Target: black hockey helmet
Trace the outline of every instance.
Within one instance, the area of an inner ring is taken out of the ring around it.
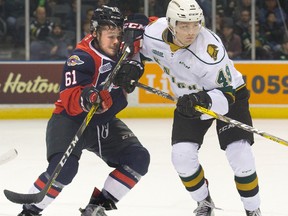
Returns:
[[[116,7],[111,7],[104,5],[102,7],[95,9],[94,13],[91,19],[90,31],[93,32],[93,31],[97,31],[99,26],[104,25],[111,25],[117,27],[121,27],[123,26],[124,18],[122,14],[118,8]]]

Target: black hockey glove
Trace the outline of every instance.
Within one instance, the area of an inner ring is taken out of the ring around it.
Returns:
[[[127,93],[129,93],[133,92],[136,86],[137,85],[135,85],[143,74],[144,70],[144,68],[143,64],[137,61],[131,60],[127,60],[122,63],[122,64],[114,80],[114,85],[122,87]]]
[[[201,106],[208,109],[211,107],[212,103],[212,101],[209,95],[204,91],[200,91],[200,92],[187,95],[187,94],[180,97],[179,98],[176,105],[177,106],[176,110],[182,115],[186,117],[193,118],[198,118],[203,114],[195,110],[194,106],[197,105]]]
[[[131,52],[130,57],[138,53],[140,49],[142,46],[142,42],[144,30],[146,25],[148,25],[149,21],[148,17],[142,14],[136,14],[138,13],[134,14],[128,15],[127,19],[124,22],[124,27],[123,25],[124,33],[123,40],[121,46],[122,53],[125,46],[126,45],[128,45],[131,50]]]
[[[98,91],[96,88],[92,87],[85,87],[82,91],[80,98],[80,105],[84,112],[89,112],[93,104],[99,104],[99,108],[97,109],[97,113],[102,113],[106,111],[112,106],[113,102],[110,94],[109,91],[105,90]]]

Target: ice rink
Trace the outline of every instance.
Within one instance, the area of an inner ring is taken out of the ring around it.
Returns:
[[[170,139],[172,119],[123,119],[130,127],[151,153],[151,161],[149,171],[127,196],[117,204],[119,210],[106,212],[109,216],[192,216],[196,204],[185,190],[180,181],[170,161]],[[0,166],[0,216],[16,216],[21,210],[21,205],[12,203],[6,199],[3,193],[4,188],[17,192],[26,193],[36,178],[46,168],[45,131],[47,119],[43,120],[0,120],[0,155],[12,148],[18,149],[18,156],[13,160]],[[288,147],[272,141],[256,134],[253,149],[256,161],[262,203],[261,208],[263,216],[288,216]],[[210,192],[216,206],[224,209],[215,211],[215,216],[245,216],[244,210],[234,184],[234,176],[226,160],[225,153],[219,149],[214,124],[206,136],[203,146],[200,150],[200,160],[210,184]],[[66,187],[57,199],[43,212],[43,216],[79,216],[79,207],[85,207],[88,201],[94,185],[101,188],[106,177],[111,170],[100,159],[89,152],[85,151],[82,156],[78,174],[70,185]],[[288,141],[288,120],[270,120],[254,119],[254,127]]]

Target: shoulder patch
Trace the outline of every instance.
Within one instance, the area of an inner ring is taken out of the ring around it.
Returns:
[[[218,52],[219,50],[217,46],[213,44],[208,44],[207,48],[207,52],[214,61],[218,60],[217,59]]]
[[[80,65],[84,63],[85,62],[81,60],[78,55],[72,55],[72,57],[71,55],[67,61],[67,65],[70,66]]]
[[[110,62],[107,63],[103,65],[99,68],[100,73],[102,74],[111,70],[112,68],[112,66]]]

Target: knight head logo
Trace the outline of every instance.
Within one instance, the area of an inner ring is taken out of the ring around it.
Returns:
[[[207,47],[207,52],[214,61],[218,60],[217,59],[218,51],[219,51],[217,46],[213,44],[209,44]]]

